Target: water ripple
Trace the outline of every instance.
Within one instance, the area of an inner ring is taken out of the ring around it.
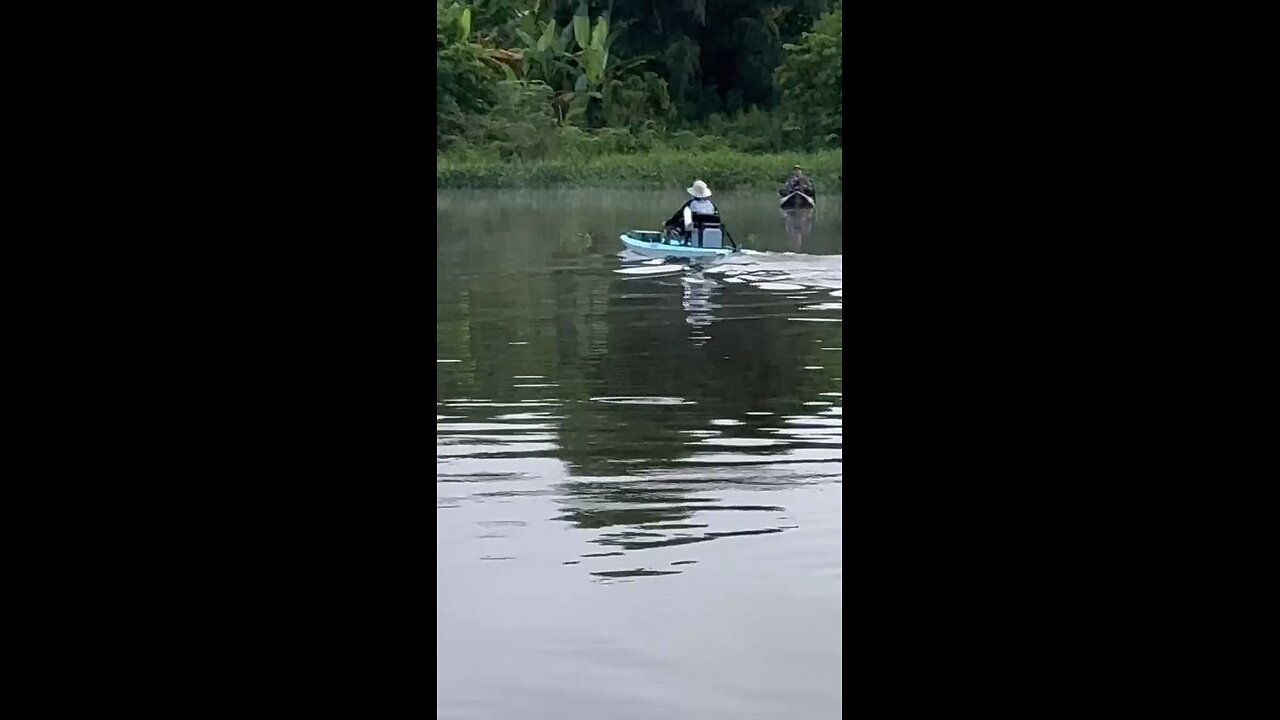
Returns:
[[[826,366],[843,347],[835,329],[797,329],[771,341],[792,361],[770,371],[793,385],[784,403],[770,394],[736,397],[759,381],[741,370],[778,354],[749,331],[764,322],[841,323],[841,257],[747,252],[707,267],[649,259],[612,268],[617,289],[608,299],[610,323],[603,334],[594,334],[589,321],[553,344],[539,339],[536,329],[496,334],[491,341],[512,353],[512,334],[520,338],[520,365],[504,374],[493,373],[494,360],[438,363],[439,373],[462,371],[464,381],[437,403],[437,467],[439,491],[436,508],[454,518],[472,517],[473,538],[491,548],[475,559],[503,560],[539,557],[562,567],[579,567],[596,580],[625,582],[697,571],[706,543],[745,543],[780,536],[799,527],[788,508],[793,492],[842,485],[841,375]],[[685,343],[676,364],[655,359],[672,343]],[[592,307],[602,299],[575,296],[566,308]],[[528,390],[552,388],[559,398],[519,397]],[[664,334],[675,325],[694,326],[690,334],[674,337]],[[737,378],[724,390],[714,384],[717,372]],[[549,534],[548,521],[574,534]],[[717,369],[708,376],[697,365],[708,363]],[[720,323],[745,329],[726,333]]]

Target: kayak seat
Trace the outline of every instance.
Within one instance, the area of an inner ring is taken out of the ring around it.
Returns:
[[[697,247],[714,248],[720,248],[724,247],[722,224],[718,215],[710,214],[693,214],[693,238]]]

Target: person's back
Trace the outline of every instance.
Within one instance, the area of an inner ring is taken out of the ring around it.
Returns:
[[[686,218],[687,223],[691,223],[692,219],[688,215],[719,215],[718,210],[712,202],[706,198],[695,198],[687,203],[685,207],[688,212]]]
[[[713,216],[718,219],[718,210],[709,198],[712,193],[703,181],[697,179],[687,191],[691,197],[663,226],[679,229],[687,242],[691,239],[695,221],[695,216]]]

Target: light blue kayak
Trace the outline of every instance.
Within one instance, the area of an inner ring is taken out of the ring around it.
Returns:
[[[659,232],[631,230],[619,236],[625,247],[647,255],[658,257],[701,258],[725,257],[736,251],[730,247],[697,247],[695,238],[693,245],[683,245],[679,237],[669,239]]]

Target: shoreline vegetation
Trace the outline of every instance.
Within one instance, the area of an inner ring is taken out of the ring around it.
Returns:
[[[800,164],[813,180],[819,194],[842,192],[842,151],[838,149],[808,153],[754,153],[732,150],[701,152],[669,149],[637,154],[604,154],[586,158],[508,159],[437,156],[436,189],[568,188],[603,187],[626,189],[664,189],[685,187],[695,179],[703,179],[713,190],[758,189],[777,190],[783,184],[793,165]]]
[[[603,0],[437,0],[437,189],[552,187],[682,188],[699,178],[716,190],[779,188],[797,163],[813,179],[819,193],[842,191],[842,0],[800,0],[780,5],[770,0],[710,4],[701,0],[656,6]]]

